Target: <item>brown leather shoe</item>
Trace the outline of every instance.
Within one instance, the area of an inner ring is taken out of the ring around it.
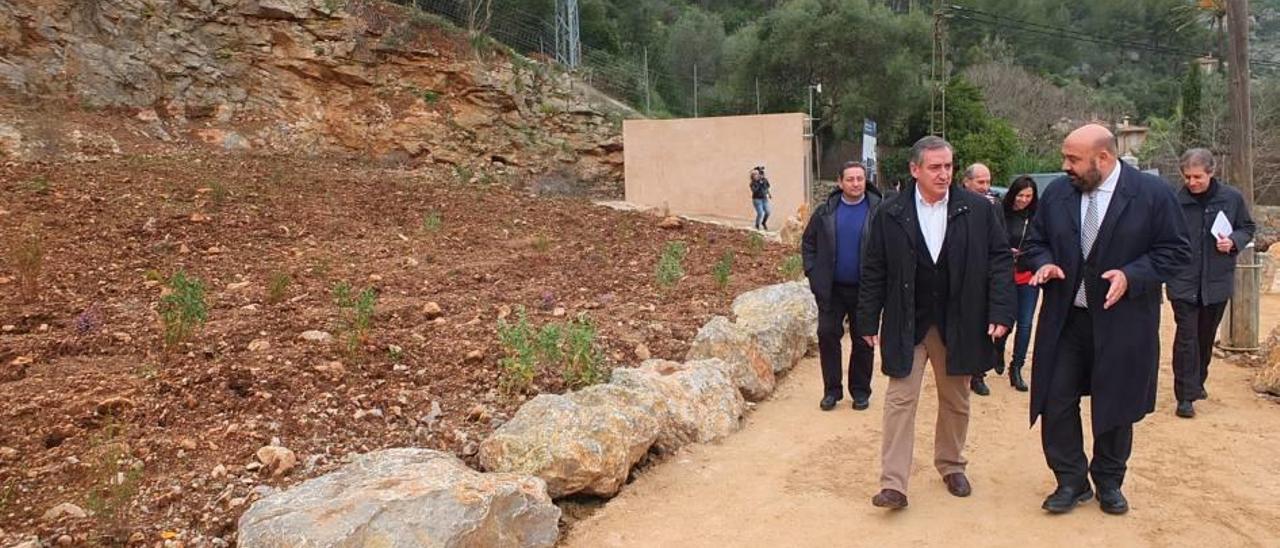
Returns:
[[[953,496],[960,497],[966,497],[970,495],[972,491],[971,485],[964,473],[952,473],[943,477],[943,480],[946,485],[948,490]]]
[[[908,505],[908,501],[906,495],[898,491],[890,489],[882,489],[878,494],[873,497],[872,504],[877,507],[892,509],[899,509],[904,508]]]

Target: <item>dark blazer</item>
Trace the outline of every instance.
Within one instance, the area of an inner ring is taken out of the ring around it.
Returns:
[[[1093,431],[1101,434],[1115,427],[1136,422],[1154,410],[1159,352],[1160,286],[1188,265],[1190,254],[1186,226],[1172,188],[1161,178],[1140,172],[1122,162],[1119,180],[1089,257],[1083,257],[1080,242],[1081,192],[1064,176],[1051,183],[1040,200],[1021,260],[1027,268],[1034,271],[1047,264],[1057,264],[1065,272],[1065,279],[1045,283],[1033,358],[1030,416],[1032,424],[1043,411],[1058,356],[1057,345],[1082,277],[1087,282],[1088,307],[1093,320],[1095,364],[1086,393],[1091,395]],[[1109,283],[1100,276],[1111,269],[1122,269],[1128,281],[1128,291],[1110,310],[1102,309]]]
[[[993,366],[996,349],[987,333],[989,323],[1012,326],[1015,316],[1016,300],[1013,280],[1012,261],[998,207],[973,192],[952,190],[949,197],[947,230],[943,244],[947,248],[948,288],[943,337],[947,350],[947,371],[951,376],[980,374]],[[872,219],[866,251],[863,257],[855,332],[857,336],[881,335],[882,370],[888,377],[905,378],[911,372],[915,343],[915,286],[917,254],[929,252],[921,237],[915,208],[916,192],[912,187],[883,202]]]
[[[1215,190],[1203,209],[1185,186],[1176,194],[1188,227],[1195,226],[1195,217],[1201,216],[1202,228],[1188,234],[1191,252],[1191,263],[1165,286],[1170,299],[1206,305],[1225,302],[1232,297],[1237,254],[1254,238],[1256,227],[1241,193],[1233,187],[1214,179]],[[1234,242],[1234,249],[1227,255],[1216,250],[1216,237],[1210,234],[1210,230],[1219,212],[1223,213],[1234,229],[1229,238]]]
[[[830,301],[833,290],[836,258],[836,237],[835,214],[842,191],[838,188],[830,193],[827,199],[814,210],[802,236],[801,249],[805,274],[809,281],[810,288],[819,304],[824,305]],[[868,201],[868,213],[862,231],[860,251],[864,256],[868,239],[867,234],[871,219],[882,201],[878,190],[873,185],[867,185],[865,197]]]

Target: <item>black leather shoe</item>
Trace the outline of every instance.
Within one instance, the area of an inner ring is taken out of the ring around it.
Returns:
[[[998,375],[1002,375],[1005,373],[1006,365],[1002,355],[997,361],[994,368],[994,372]]]
[[[870,402],[869,397],[854,397],[852,404],[852,408],[855,410],[865,410],[869,408]]]
[[[1207,391],[1202,387],[1200,391],[1199,398],[1200,399],[1207,399],[1208,397]]]
[[[1027,392],[1028,388],[1022,376],[1021,372],[1022,366],[1012,366],[1009,373],[1010,381],[1012,387],[1021,392]]]
[[[878,494],[873,497],[872,504],[877,507],[886,508],[895,510],[904,508],[908,506],[908,500],[905,494],[895,490],[889,489],[882,489]]]
[[[971,390],[975,393],[981,396],[986,396],[990,395],[990,390],[982,377],[972,377],[970,384]]]
[[[1185,418],[1193,418],[1195,415],[1195,409],[1192,401],[1188,400],[1178,401],[1175,413],[1178,417]]]
[[[820,403],[821,410],[826,411],[832,410],[835,406],[838,401],[837,397],[828,395],[823,398]]]
[[[1084,487],[1074,487],[1060,486],[1048,497],[1047,497],[1041,507],[1050,513],[1059,514],[1067,513],[1074,509],[1078,504],[1088,501],[1092,498],[1093,493],[1089,486],[1085,485]]]
[[[1119,488],[1100,488],[1098,494],[1099,503],[1102,510],[1106,513],[1114,515],[1121,515],[1127,513],[1129,506],[1125,497]]]

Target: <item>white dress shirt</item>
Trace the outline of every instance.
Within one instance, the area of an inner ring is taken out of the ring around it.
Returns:
[[[918,222],[926,244],[933,261],[937,262],[945,236],[947,228],[947,217],[949,197],[949,191],[936,203],[930,204],[925,201],[917,187],[915,191],[915,202]]]
[[[1121,170],[1120,161],[1117,162],[1113,169],[1099,187],[1090,193],[1081,193],[1081,201],[1080,226],[1083,227],[1087,213],[1089,196],[1094,193],[1097,193],[1098,220],[1100,227],[1106,217],[1108,207],[1117,185]]]

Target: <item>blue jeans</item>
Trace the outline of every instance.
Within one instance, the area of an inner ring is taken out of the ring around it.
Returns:
[[[1039,295],[1038,287],[1027,285],[1016,285],[1017,313],[1013,332],[1014,342],[1013,356],[1010,363],[1010,367],[1022,367],[1025,363],[1026,357],[1031,336],[1033,319]],[[999,349],[1001,360],[1003,357],[1008,336],[1000,340]]]
[[[756,212],[755,227],[757,230],[767,225],[768,218],[771,212],[771,208],[768,199],[753,199],[753,204]]]

